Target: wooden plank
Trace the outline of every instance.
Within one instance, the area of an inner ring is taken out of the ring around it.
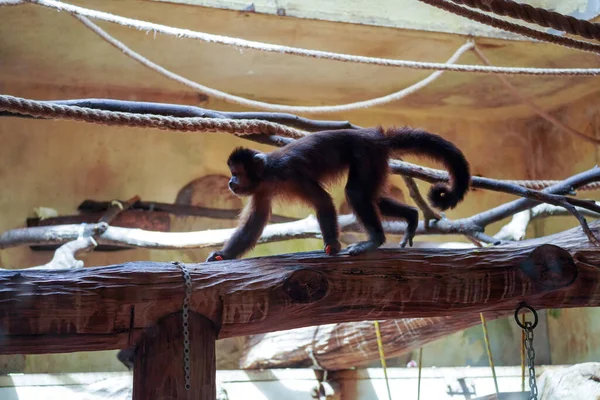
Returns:
[[[144,334],[136,350],[133,383],[133,400],[144,400],[148,399],[165,400],[214,400],[216,396],[216,375],[215,352],[216,329],[212,322],[201,315],[194,313],[190,313],[188,318],[190,351],[189,358],[189,370],[190,386],[186,388],[184,361],[184,336],[182,328],[183,319],[181,313],[177,313],[164,318]]]
[[[600,251],[590,246],[578,227],[566,232],[509,246],[479,249],[424,249],[382,250],[356,257],[343,256],[329,257],[320,253],[301,253],[259,258],[188,265],[194,288],[190,309],[211,319],[220,329],[220,338],[276,331],[320,324],[378,319],[429,317],[485,311],[512,311],[523,299],[537,309],[591,306],[600,306]],[[122,335],[131,329],[146,327],[166,315],[179,310],[183,301],[184,287],[181,270],[173,264],[156,262],[136,262],[112,266],[71,270],[0,270],[0,329],[3,333],[0,353],[13,353],[11,337],[18,334],[21,347],[26,336],[32,335],[31,353],[47,352],[50,344],[53,351],[80,351],[88,349],[85,335],[105,335],[114,347],[114,335]],[[600,230],[600,222],[591,225],[596,233]],[[52,338],[41,340],[40,335],[59,335]],[[544,244],[544,240],[564,247]],[[134,307],[133,324],[129,321]],[[295,318],[280,318],[284,314]]]
[[[253,12],[282,16],[340,22],[429,31],[434,31],[461,34],[468,32],[472,35],[517,40],[530,40],[520,35],[508,32],[475,22],[413,0],[374,0],[366,2],[359,0],[334,1],[304,0],[253,0],[252,2],[244,0],[150,0],[154,1],[219,8],[238,11]],[[529,0],[528,4],[538,7],[543,7],[566,14],[575,14],[579,18],[591,19],[598,16],[593,7],[589,8],[587,0]],[[540,29],[538,25],[530,24],[519,21],[520,24]],[[494,17],[514,22],[512,19],[494,15]]]

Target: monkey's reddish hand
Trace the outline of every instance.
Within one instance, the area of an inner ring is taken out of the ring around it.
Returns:
[[[211,253],[210,253],[207,259],[206,258],[206,262],[219,261],[225,260],[228,259],[221,251],[216,251]]]
[[[338,240],[337,242],[330,244],[328,244],[326,245],[324,250],[326,254],[332,256],[338,254],[341,249],[341,244]]]

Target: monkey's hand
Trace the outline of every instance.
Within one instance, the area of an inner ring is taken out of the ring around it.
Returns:
[[[326,254],[332,256],[337,254],[340,252],[341,248],[342,247],[340,242],[339,241],[335,241],[337,242],[327,244],[324,250]]]
[[[207,259],[206,258],[206,262],[219,261],[230,259],[226,257],[222,251],[215,251],[211,253],[210,253]]]

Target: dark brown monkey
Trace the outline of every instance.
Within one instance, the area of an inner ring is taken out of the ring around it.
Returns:
[[[418,223],[418,209],[381,195],[389,171],[388,162],[392,152],[421,154],[443,163],[450,172],[451,186],[441,183],[432,186],[428,196],[432,205],[442,210],[454,208],[463,198],[469,188],[470,180],[469,165],[461,151],[451,143],[440,136],[422,130],[405,127],[385,130],[379,128],[353,129],[317,132],[306,136],[270,153],[266,153],[244,148],[236,148],[229,157],[228,162],[232,177],[229,182],[230,191],[239,196],[252,196],[242,215],[241,223],[222,250],[211,253],[206,261],[237,258],[255,246],[270,216],[272,199],[276,197],[300,199],[315,208],[327,254],[334,255],[341,251],[336,209],[330,196],[323,187],[348,171],[348,177],[345,192],[349,204],[368,234],[369,240],[351,245],[347,249],[350,255],[356,255],[379,248],[386,241],[380,215],[407,220],[407,229],[400,246],[411,245]]]

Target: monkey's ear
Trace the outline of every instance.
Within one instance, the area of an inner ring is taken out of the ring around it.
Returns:
[[[257,174],[261,176],[264,170],[266,163],[267,158],[266,154],[262,153],[258,152],[260,153],[256,153],[253,157],[253,160]]]

